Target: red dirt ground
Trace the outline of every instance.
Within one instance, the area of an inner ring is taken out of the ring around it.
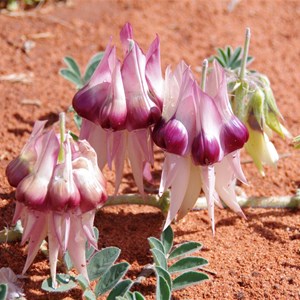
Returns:
[[[12,82],[0,80],[0,118],[2,125],[0,129],[0,215],[0,229],[11,223],[14,207],[14,191],[9,185],[4,174],[8,162],[18,154],[30,134],[34,121],[38,119],[49,119],[52,124],[58,119],[58,113],[67,110],[75,91],[73,86],[58,76],[58,70],[63,67],[62,58],[67,55],[73,56],[83,67],[94,53],[104,49],[111,35],[115,44],[120,45],[118,40],[119,30],[125,22],[130,21],[133,26],[136,39],[145,50],[158,32],[160,37],[163,69],[170,64],[174,66],[183,58],[196,73],[203,59],[215,53],[215,47],[223,47],[229,44],[235,47],[243,44],[245,27],[250,27],[252,32],[250,54],[256,58],[252,68],[268,75],[279,107],[285,119],[285,125],[294,136],[300,134],[300,107],[299,99],[300,71],[300,2],[288,0],[260,1],[256,0],[240,1],[231,13],[226,9],[230,1],[114,1],[78,0],[69,5],[53,4],[15,16],[0,13],[0,48],[1,52],[0,76],[16,73],[34,74],[31,83]],[[216,210],[216,236],[212,238],[207,211],[192,212],[181,221],[173,226],[176,242],[195,240],[203,243],[204,249],[198,254],[209,260],[209,269],[213,271],[210,281],[175,293],[174,299],[300,299],[300,211],[284,209],[259,209],[249,208],[244,210],[248,220],[243,220],[228,210]],[[100,230],[99,247],[117,246],[122,249],[121,258],[132,264],[130,275],[133,279],[137,276],[145,264],[152,262],[147,242],[148,236],[159,236],[163,219],[161,212],[146,206],[121,206],[102,209],[97,215],[95,224]],[[280,154],[288,157],[280,160],[277,169],[266,168],[267,178],[261,178],[252,163],[243,165],[250,186],[241,186],[249,196],[293,195],[300,184],[300,152],[293,149],[291,142],[274,136],[273,140]],[[81,295],[78,289],[68,294],[50,295],[40,290],[41,281],[49,275],[48,261],[40,253],[23,281],[27,299],[80,299]],[[25,249],[14,243],[0,245],[0,267],[10,266],[17,274],[21,273],[25,260]],[[121,193],[136,192],[130,171],[128,168],[121,187]],[[154,299],[155,287],[154,279],[150,278],[141,285],[140,290],[150,299]],[[109,193],[113,191],[113,173],[105,169],[109,185]],[[29,52],[24,50],[24,43],[29,40],[36,44]],[[69,116],[67,127],[76,130]],[[157,174],[161,167],[158,161],[154,168]],[[249,159],[243,154],[243,160]]]

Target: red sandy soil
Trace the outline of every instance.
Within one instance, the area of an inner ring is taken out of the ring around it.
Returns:
[[[28,138],[35,120],[40,119],[49,119],[51,123],[57,121],[59,112],[68,110],[75,88],[59,76],[58,71],[63,65],[62,58],[67,55],[73,56],[83,67],[95,52],[103,50],[112,34],[114,43],[120,46],[118,38],[120,27],[129,20],[133,26],[136,39],[145,50],[157,33],[160,37],[163,69],[170,64],[174,66],[183,58],[196,73],[203,59],[215,53],[215,47],[223,47],[229,44],[235,47],[243,44],[245,27],[250,27],[252,32],[250,54],[256,58],[252,68],[268,75],[279,107],[285,119],[285,125],[293,136],[300,134],[299,76],[300,56],[300,1],[260,1],[256,0],[240,1],[232,13],[226,9],[230,1],[114,1],[78,0],[69,5],[52,4],[14,16],[0,14],[0,48],[1,52],[0,67],[0,76],[16,73],[34,74],[31,83],[0,81],[0,113],[1,119],[0,142],[0,229],[11,223],[14,207],[14,191],[9,185],[4,174],[8,162],[17,155]],[[212,237],[207,211],[192,212],[181,221],[173,226],[177,242],[193,240],[203,243],[203,250],[198,254],[209,260],[209,269],[213,271],[210,281],[175,293],[174,299],[300,299],[300,210],[249,208],[244,210],[248,220],[243,220],[228,210],[216,210],[216,236]],[[145,206],[121,206],[102,209],[97,215],[95,224],[100,230],[99,247],[117,246],[122,249],[121,260],[127,260],[132,266],[129,274],[132,279],[139,274],[144,265],[152,262],[146,237],[159,235],[164,218],[158,210]],[[261,178],[252,163],[243,165],[250,186],[241,186],[249,196],[293,195],[300,184],[300,152],[293,149],[291,142],[274,136],[273,140],[280,154],[288,157],[281,159],[276,169],[266,168],[267,178]],[[27,273],[28,277],[22,281],[27,299],[80,299],[81,293],[78,289],[66,294],[50,295],[40,290],[41,281],[49,275],[48,260],[40,253]],[[25,250],[18,243],[0,244],[0,267],[11,267],[17,274],[21,273],[25,260]],[[155,289],[155,278],[149,278],[138,288],[149,299],[154,299]],[[124,180],[121,187],[121,193],[137,192],[129,169],[126,169]],[[109,193],[113,191],[113,173],[105,169],[109,185]],[[24,51],[24,43],[29,40],[36,44],[30,51]],[[159,160],[155,165],[155,174],[159,175],[161,166]],[[76,130],[69,115],[67,127]],[[243,160],[248,160],[247,156],[243,154]]]

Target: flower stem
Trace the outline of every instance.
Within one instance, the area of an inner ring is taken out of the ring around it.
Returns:
[[[206,83],[207,72],[208,66],[208,60],[206,59],[204,59],[202,66],[202,71],[201,84],[200,88],[201,86],[202,91],[205,91]]]
[[[295,196],[282,196],[260,197],[237,197],[238,203],[241,207],[264,208],[300,208],[300,189]],[[159,208],[166,216],[169,206],[169,193],[165,192],[160,198],[158,195],[146,195],[143,197],[138,194],[131,194],[114,196],[110,196],[105,206],[111,206],[115,205],[126,204],[147,205]],[[14,227],[16,228],[6,228],[0,231],[0,243],[11,242],[17,241],[21,240],[22,232],[20,228]],[[193,210],[199,210],[207,208],[207,203],[205,197],[199,197]]]
[[[241,67],[239,76],[240,80],[243,80],[245,75],[247,62],[248,55],[250,42],[250,37],[251,35],[250,28],[246,28],[245,39],[244,47],[243,51],[243,55],[241,63]]]
[[[104,206],[110,206],[124,204],[132,204],[143,205],[147,205],[159,208],[165,215],[168,212],[170,200],[169,202],[169,192],[166,192],[160,197],[157,195],[152,194],[146,195],[144,197],[139,194],[129,194],[114,196],[109,196],[107,201]]]
[[[62,111],[59,115],[60,134],[60,148],[58,157],[58,161],[59,163],[63,162],[64,158],[64,151],[63,144],[65,140],[65,113],[63,112]]]

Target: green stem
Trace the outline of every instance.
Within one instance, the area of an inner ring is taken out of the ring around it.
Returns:
[[[237,197],[238,204],[242,207],[263,208],[300,208],[300,189],[295,196],[282,196],[260,197]],[[141,205],[147,205],[159,208],[165,215],[169,208],[169,198],[170,196],[168,192],[166,192],[160,197],[157,195],[146,195],[143,197],[137,194],[131,194],[114,196],[110,196],[106,202],[105,206],[111,206],[124,204]],[[11,228],[0,231],[0,243],[11,242],[17,241],[21,240],[22,234],[21,229]],[[199,197],[195,205],[193,210],[199,210],[207,208],[207,202],[205,197]]]
[[[0,243],[12,242],[21,240],[22,236],[22,232],[17,230],[14,229],[16,228],[6,228],[0,231]]]
[[[242,80],[243,80],[245,75],[247,62],[248,55],[250,42],[250,37],[251,35],[250,28],[246,28],[245,39],[244,47],[243,51],[243,55],[241,63],[241,68],[239,77],[241,81]]]
[[[205,91],[206,83],[207,72],[208,66],[208,60],[206,59],[204,59],[202,66],[202,71],[201,84],[200,88],[201,86],[202,91]]]
[[[300,208],[300,198],[299,194],[294,196],[282,196],[260,197],[237,197],[238,204],[242,207],[247,208],[245,207],[260,208]],[[199,197],[194,208],[194,210],[206,209],[207,207],[206,197]]]
[[[142,196],[139,194],[129,194],[113,196],[109,196],[107,201],[104,206],[111,206],[123,204],[128,204],[147,205],[152,206],[158,208],[165,214],[166,214],[169,208],[169,192],[165,192],[160,198],[158,195],[150,194]]]
[[[60,163],[64,161],[64,151],[63,144],[65,140],[65,113],[63,112],[62,111],[59,115],[60,133],[60,148],[58,158],[58,162]]]

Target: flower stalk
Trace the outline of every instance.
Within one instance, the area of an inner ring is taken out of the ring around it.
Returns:
[[[63,112],[62,111],[59,115],[59,119],[60,137],[60,148],[58,156],[58,161],[59,163],[63,162],[64,158],[64,149],[63,145],[65,141],[65,113]]]
[[[300,189],[295,196],[282,196],[260,197],[253,197],[237,196],[237,200],[239,205],[244,208],[282,208],[287,209],[300,208]],[[104,206],[124,205],[146,205],[158,208],[166,215],[168,209],[169,203],[169,193],[167,192],[160,197],[158,195],[150,194],[143,197],[138,194],[130,194],[114,196],[109,196],[107,201]],[[6,228],[0,231],[0,243],[14,242],[21,240],[22,236],[22,231],[21,231],[15,227],[10,228]],[[199,197],[193,209],[195,211],[205,209],[207,209],[207,203],[205,197]]]
[[[245,75],[246,69],[247,60],[248,56],[250,41],[251,34],[250,29],[251,28],[246,28],[245,39],[244,47],[243,51],[243,55],[241,63],[241,67],[239,77],[241,81],[243,80]]]
[[[208,64],[208,60],[206,59],[204,59],[202,66],[202,72],[201,83],[200,88],[201,86],[202,91],[205,91],[206,81],[207,74]]]

